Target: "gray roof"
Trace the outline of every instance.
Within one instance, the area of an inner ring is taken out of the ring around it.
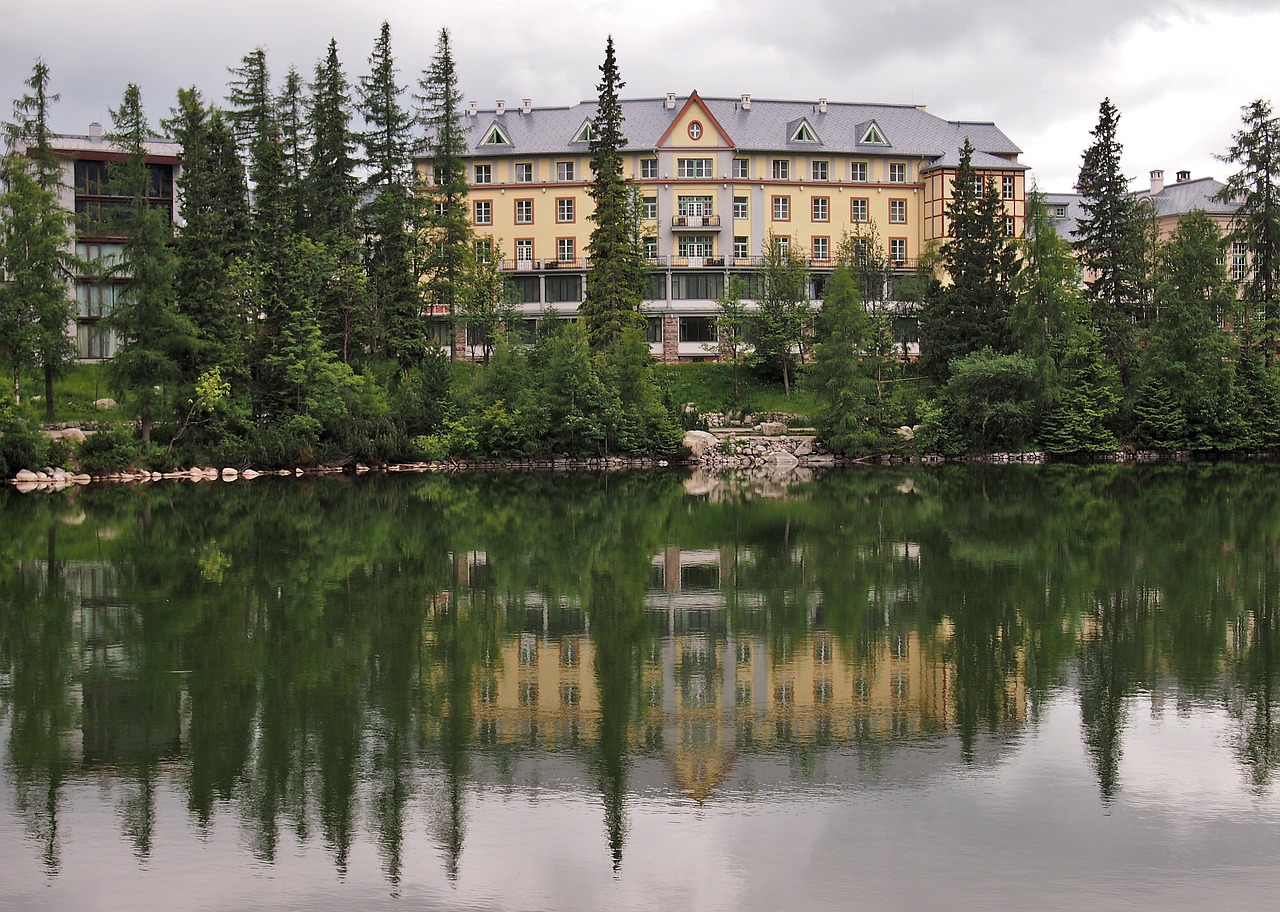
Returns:
[[[974,164],[982,168],[1023,170],[1027,167],[1009,160],[1022,152],[995,124],[944,120],[916,106],[906,105],[826,102],[824,112],[817,102],[752,99],[748,109],[739,98],[699,98],[738,150],[763,152],[786,150],[844,154],[893,155],[933,160],[928,167],[953,166],[966,136],[975,147]],[[493,108],[462,118],[471,155],[481,156],[491,151],[531,155],[565,153],[583,148],[569,143],[585,119],[595,116],[597,102],[586,101],[567,107],[535,107],[526,115],[517,107],[508,107],[500,116]],[[621,100],[628,150],[637,151],[654,150],[692,96],[677,98],[674,107],[668,109],[665,97]],[[801,120],[806,118],[821,142],[793,143],[789,140]],[[495,123],[511,141],[511,146],[483,147],[478,145]],[[859,144],[859,140],[873,120],[888,144]]]
[[[1084,216],[1083,203],[1083,197],[1076,193],[1044,193],[1043,199],[1059,236],[1069,241],[1073,241],[1077,223]],[[1065,206],[1065,215],[1059,217],[1056,213]]]
[[[1239,207],[1237,203],[1220,201],[1214,197],[1225,188],[1224,184],[1212,178],[1200,178],[1166,184],[1159,193],[1153,194],[1148,190],[1139,191],[1134,194],[1137,198],[1151,201],[1155,204],[1158,217],[1181,216],[1198,209],[1212,215],[1233,215]]]

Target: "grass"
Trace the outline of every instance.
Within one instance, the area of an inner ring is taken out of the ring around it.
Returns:
[[[735,400],[732,364],[713,362],[692,362],[655,367],[654,380],[678,403],[692,403],[704,412],[718,412],[737,411],[753,413],[768,412],[782,412],[812,417],[817,411],[817,403],[812,393],[798,386],[794,379],[790,397],[786,396],[780,382],[763,381],[753,371],[739,367],[738,393]]]
[[[54,385],[54,423],[69,423],[100,420],[110,417],[111,413],[98,410],[93,405],[95,400],[112,396],[105,375],[105,364],[101,362],[85,362],[69,365]],[[23,412],[31,421],[42,424],[46,421],[43,375],[38,372],[28,372],[22,378]]]

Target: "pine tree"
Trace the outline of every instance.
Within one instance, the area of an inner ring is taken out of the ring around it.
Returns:
[[[205,105],[195,87],[178,91],[178,107],[165,127],[180,145],[183,189],[180,206],[181,226],[176,239],[177,267],[175,288],[178,311],[194,323],[200,342],[184,372],[186,382],[193,382],[203,372],[217,365],[224,379],[240,388],[248,379],[250,336],[257,314],[244,308],[237,277],[237,262],[248,254],[249,222],[247,185],[232,130],[221,112]]]
[[[370,59],[370,73],[360,81],[360,112],[368,128],[361,138],[370,172],[365,181],[369,201],[361,213],[366,243],[365,257],[375,332],[370,344],[375,355],[384,351],[398,361],[405,371],[426,357],[427,342],[416,281],[413,272],[413,244],[409,232],[411,194],[413,190],[412,141],[414,118],[401,104],[405,89],[396,82],[397,73],[391,49],[389,24],[384,22]]]
[[[1239,166],[1240,170],[1229,177],[1220,197],[1225,201],[1239,200],[1239,206],[1233,219],[1230,239],[1244,241],[1251,257],[1251,272],[1246,291],[1247,299],[1257,311],[1255,317],[1262,323],[1265,337],[1273,348],[1280,332],[1280,118],[1274,116],[1269,102],[1259,99],[1243,108],[1243,128],[1234,134],[1232,145],[1219,160]]]
[[[126,160],[112,164],[110,179],[114,190],[129,200],[122,209],[119,230],[126,238],[120,271],[130,280],[117,297],[116,305],[105,321],[118,340],[117,354],[109,363],[109,371],[120,390],[128,395],[139,418],[143,443],[150,444],[153,423],[171,411],[175,383],[181,378],[180,365],[194,343],[194,328],[176,310],[174,284],[176,269],[170,215],[152,203],[155,177],[146,159],[146,143],[151,136],[138,87],[129,83],[119,107],[111,111],[113,126],[109,139]]]
[[[629,228],[630,185],[623,175],[622,151],[627,141],[623,131],[623,117],[618,92],[625,84],[619,77],[612,39],[608,36],[604,63],[599,68],[603,78],[598,85],[598,102],[590,138],[591,163],[593,178],[588,191],[596,205],[591,217],[594,224],[589,245],[591,264],[585,297],[579,309],[589,344],[598,351],[607,349],[616,343],[628,326],[641,325],[641,296],[635,277],[640,270],[642,251],[636,247]]]
[[[1085,215],[1077,223],[1075,246],[1086,273],[1087,296],[1102,337],[1105,353],[1118,367],[1127,386],[1137,348],[1136,325],[1145,321],[1145,289],[1146,279],[1143,211],[1139,203],[1128,191],[1129,180],[1120,170],[1122,147],[1117,138],[1119,114],[1108,97],[1101,103],[1098,123],[1092,133],[1094,140],[1085,151],[1077,182]]]
[[[803,362],[807,328],[813,307],[808,292],[808,275],[804,259],[796,249],[771,234],[764,242],[762,267],[759,274],[760,284],[757,310],[751,322],[751,341],[755,351],[756,363],[783,382],[785,394],[789,396],[797,363]]]
[[[425,275],[431,301],[448,315],[451,338],[451,359],[457,356],[455,324],[456,304],[455,290],[474,242],[467,202],[466,148],[461,109],[462,99],[447,29],[441,29],[436,57],[418,82],[423,94],[418,96],[419,118],[425,130],[426,165],[429,169],[429,179],[422,195],[422,205],[426,207],[422,221],[430,238],[425,259]]]
[[[985,348],[1004,355],[1012,350],[1009,317],[1013,307],[1012,281],[1018,267],[1013,239],[1006,235],[1004,207],[996,183],[981,175],[973,165],[974,148],[967,138],[961,148],[953,198],[948,207],[949,240],[943,249],[943,262],[952,284],[936,291],[922,313],[921,368],[939,384],[949,376],[951,362]]]
[[[4,195],[0,208],[0,272],[10,279],[0,284],[0,354],[13,366],[15,403],[20,397],[21,367],[39,366],[43,372],[46,420],[54,420],[53,382],[76,355],[75,343],[65,330],[74,318],[74,306],[67,293],[66,279],[76,262],[66,251],[71,245],[71,224],[57,197],[61,189],[61,167],[52,148],[48,119],[50,106],[60,97],[49,92],[49,69],[38,59],[26,84],[30,91],[14,102],[13,121],[5,126],[9,150],[2,163]]]
[[[261,46],[242,57],[241,66],[229,68],[232,78],[227,99],[230,109],[229,116],[237,138],[250,156],[253,144],[263,136],[269,123],[274,124],[274,107],[271,95],[266,53]]]
[[[274,103],[274,116],[282,149],[284,182],[283,187],[287,201],[287,207],[294,228],[300,230],[307,220],[308,208],[306,196],[308,167],[311,153],[311,141],[308,118],[308,103],[301,76],[296,68],[291,66],[286,74],[281,91]]]
[[[876,382],[869,372],[874,366],[864,362],[863,355],[871,330],[870,318],[858,293],[857,281],[847,266],[841,265],[832,274],[825,284],[823,306],[817,317],[817,342],[814,352],[814,362],[807,376],[820,403],[816,421],[820,438],[836,453],[865,452],[875,448],[880,440],[880,430],[871,406],[876,390]]]

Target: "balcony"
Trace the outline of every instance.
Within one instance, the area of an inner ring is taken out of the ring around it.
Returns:
[[[718,230],[721,226],[720,216],[709,214],[703,215],[678,215],[672,216],[671,225],[673,229],[706,230]]]
[[[691,256],[687,257],[673,257],[670,264],[675,267],[696,268],[709,268],[714,267],[723,268],[726,264],[726,258],[723,256]]]

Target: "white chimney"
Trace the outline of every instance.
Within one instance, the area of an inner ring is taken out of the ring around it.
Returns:
[[[1155,169],[1150,172],[1150,193],[1153,195],[1159,194],[1164,189],[1164,173],[1162,169]]]
[[[499,98],[496,102],[496,115],[503,115],[506,109],[506,105],[505,100]]]
[[[664,107],[668,110],[672,110],[675,108],[676,96],[674,92],[668,92],[665,100]]]
[[[822,113],[826,113],[827,109],[827,99],[824,97],[818,99],[818,111]]]
[[[468,115],[473,117],[477,115],[478,103],[474,101],[470,101],[468,109]]]
[[[99,141],[102,139],[103,131],[101,123],[95,121],[90,123],[89,128],[89,138],[94,141]]]
[[[529,114],[531,111],[531,99],[529,98],[522,99],[521,112],[523,114]]]
[[[1191,174],[1189,170],[1181,170],[1176,173],[1176,181],[1179,183],[1190,181],[1191,177]]]
[[[750,110],[751,106],[751,98],[750,94],[741,94],[741,106],[742,110]]]

